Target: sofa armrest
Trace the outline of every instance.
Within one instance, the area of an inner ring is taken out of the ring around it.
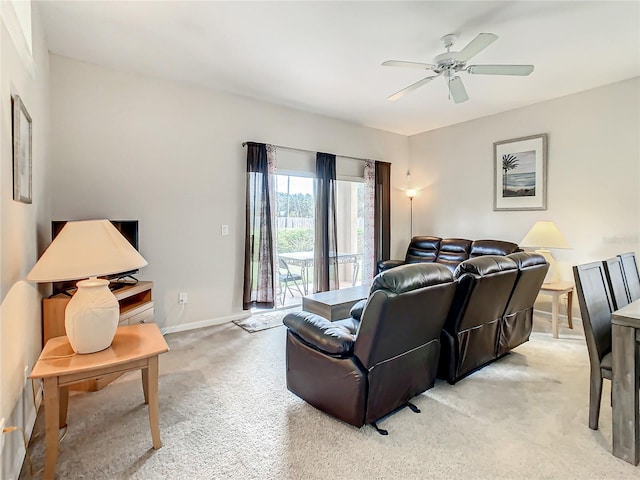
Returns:
[[[309,345],[327,354],[344,356],[353,352],[355,337],[346,327],[335,324],[320,316],[309,312],[294,312],[285,316],[283,320],[284,325]]]
[[[361,319],[362,313],[367,302],[367,298],[359,301],[351,307],[350,312],[350,317],[356,320],[360,321]]]
[[[403,265],[406,263],[404,260],[383,260],[377,262],[377,269],[376,273],[380,273],[383,271],[385,271],[398,266]]]

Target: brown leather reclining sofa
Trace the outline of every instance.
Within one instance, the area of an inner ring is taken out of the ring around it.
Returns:
[[[496,240],[471,240],[459,238],[442,238],[434,236],[415,236],[411,240],[404,260],[384,260],[377,263],[377,273],[401,265],[409,263],[432,262],[443,264],[453,272],[462,261],[484,255],[507,255],[519,251],[518,245],[511,242]]]
[[[357,427],[376,421],[408,403],[410,399],[432,387],[437,376],[453,383],[509,352],[513,348],[528,340],[532,329],[533,304],[548,268],[544,258],[536,254],[518,252],[507,256],[487,255],[462,261],[452,274],[448,265],[426,262],[411,263],[384,271],[375,277],[368,298],[353,308],[351,318],[332,322],[309,312],[290,313],[283,320],[287,327],[286,366],[287,388],[313,406]]]

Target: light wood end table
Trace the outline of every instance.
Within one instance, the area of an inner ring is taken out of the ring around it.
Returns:
[[[142,382],[145,404],[149,405],[149,418],[153,448],[158,449],[162,446],[159,428],[158,389],[158,355],[167,352],[169,348],[157,325],[152,323],[118,327],[112,345],[107,349],[91,354],[74,354],[66,336],[56,337],[48,340],[29,378],[42,378],[44,382],[45,426],[45,457],[44,480],[54,480],[59,447],[59,428],[66,426],[69,391],[69,385],[112,373],[122,373],[138,369],[142,371]]]
[[[567,295],[567,316],[569,328],[573,329],[572,314],[572,301],[574,285],[570,282],[555,282],[551,283],[543,284],[540,289],[540,293],[552,296],[552,326],[553,338],[559,338],[558,331],[558,321],[560,297],[565,294]]]

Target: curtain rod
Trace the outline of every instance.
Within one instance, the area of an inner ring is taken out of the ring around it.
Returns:
[[[275,147],[284,149],[304,152],[313,153],[318,153],[312,150],[311,150],[294,147],[293,147],[271,144]],[[337,157],[352,159],[362,161],[371,160],[373,159],[368,159],[350,156],[336,154],[336,158]],[[242,145],[244,147],[250,142],[243,142]],[[372,160],[378,162],[380,162],[377,160]],[[259,143],[257,142],[252,142],[255,143]]]

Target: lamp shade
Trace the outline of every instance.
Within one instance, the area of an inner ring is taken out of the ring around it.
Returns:
[[[131,271],[147,265],[147,261],[139,254],[108,220],[92,220],[88,221],[67,222],[25,279],[34,282],[46,282],[83,279],[77,283],[77,290],[67,304],[65,311],[65,332],[74,351],[81,354],[89,354],[108,348],[113,340],[119,322],[120,308],[118,301],[108,287],[110,280],[95,277]]]
[[[68,221],[26,277],[26,281],[37,282],[50,282],[71,280],[108,275],[134,270],[149,264],[108,220]]]
[[[571,248],[569,244],[553,222],[549,221],[537,221],[525,236],[520,243],[521,246],[526,247],[560,248],[565,249]]]

